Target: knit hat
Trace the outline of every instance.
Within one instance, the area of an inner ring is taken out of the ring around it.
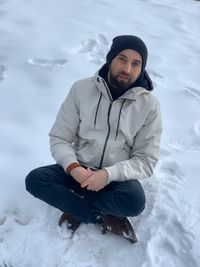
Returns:
[[[108,66],[116,55],[117,56],[122,50],[129,49],[131,49],[135,50],[141,55],[142,59],[142,71],[145,69],[147,60],[148,52],[147,48],[144,42],[139,38],[135,36],[129,35],[122,35],[114,38],[110,49],[106,57],[106,62]]]

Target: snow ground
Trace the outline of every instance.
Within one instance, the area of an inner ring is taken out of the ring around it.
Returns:
[[[200,181],[199,177],[200,169],[199,159],[200,155],[200,66],[199,62],[200,48],[200,2],[191,0],[162,1],[154,0],[100,0],[58,1],[48,0],[0,0],[0,141],[0,263],[0,267],[56,267],[133,267],[200,267],[200,251],[200,200],[199,195]],[[132,34],[140,36],[146,43],[149,49],[148,70],[154,82],[155,88],[154,92],[161,104],[164,128],[161,151],[161,158],[153,176],[143,181],[147,197],[147,207],[139,217],[133,219],[139,242],[133,245],[122,239],[109,234],[102,236],[95,225],[82,225],[71,240],[65,239],[63,234],[58,234],[57,223],[59,211],[34,198],[25,191],[24,178],[29,171],[38,166],[49,164],[53,162],[49,151],[48,134],[56,114],[70,87],[75,80],[90,76],[104,63],[106,53],[113,37],[120,34]]]

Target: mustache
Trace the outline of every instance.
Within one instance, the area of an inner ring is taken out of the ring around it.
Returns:
[[[130,74],[123,71],[124,72],[119,72],[118,75],[121,75],[128,78],[129,76],[130,78]]]

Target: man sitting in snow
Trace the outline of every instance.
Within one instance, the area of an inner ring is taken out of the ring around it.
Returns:
[[[68,221],[68,227],[74,233],[81,223],[90,223],[99,224],[103,233],[109,231],[123,236],[132,243],[136,242],[136,237],[129,217],[138,216],[145,208],[145,195],[141,184],[138,180],[151,176],[159,157],[159,151],[161,132],[161,118],[158,100],[149,92],[153,89],[151,81],[145,69],[147,60],[147,48],[143,41],[136,36],[124,35],[114,38],[111,48],[106,57],[106,62],[98,72],[92,77],[75,82],[59,111],[55,122],[50,132],[50,144],[52,155],[57,164],[38,168],[30,172],[26,178],[26,189],[36,197],[57,208],[64,212],[59,219],[60,226],[64,221]]]

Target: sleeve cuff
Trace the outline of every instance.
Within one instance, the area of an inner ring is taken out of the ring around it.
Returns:
[[[59,160],[58,161],[57,163],[62,166],[65,172],[66,172],[66,171],[69,165],[70,166],[72,163],[77,162],[78,162],[76,158],[73,157],[69,158],[66,159],[66,158],[66,157]]]
[[[107,171],[108,175],[108,183],[112,182],[113,181],[122,181],[122,175],[120,169],[116,166],[112,166],[108,167],[103,168]]]

